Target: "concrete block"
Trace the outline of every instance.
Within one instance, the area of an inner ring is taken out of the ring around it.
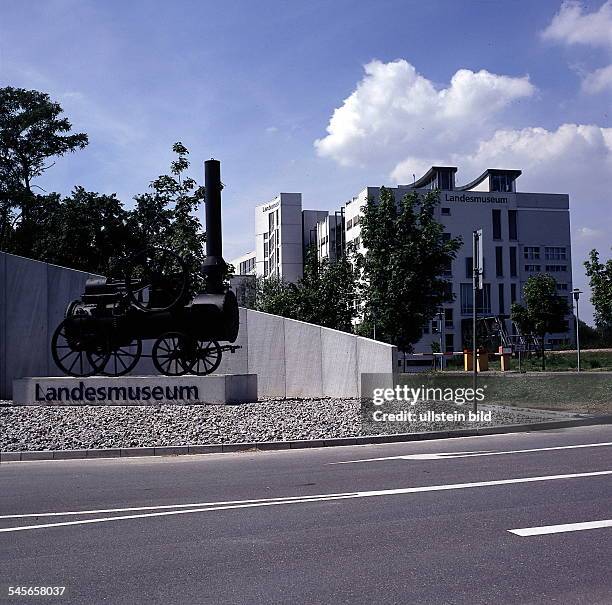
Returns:
[[[47,353],[49,345],[47,326],[47,264],[11,255],[7,255],[5,260],[7,301],[6,306],[6,380],[10,383],[15,378],[36,375],[46,375],[49,369]]]
[[[257,401],[258,395],[258,378],[256,374],[248,374],[236,375],[225,375],[226,382],[225,403],[242,403],[246,401]]]
[[[221,445],[223,453],[228,452],[253,451],[257,450],[257,444],[253,443],[225,443]]]
[[[240,307],[239,312],[240,326],[237,340],[233,344],[243,347],[234,353],[224,351],[220,367],[214,372],[220,374],[246,374],[249,372],[248,367],[248,341],[247,318],[247,309]]]
[[[53,451],[53,460],[79,459],[83,459],[88,457],[88,451],[84,449],[78,450],[59,450]]]
[[[109,448],[107,449],[91,449],[87,450],[87,459],[98,458],[115,458],[121,456],[121,448]]]
[[[155,455],[155,447],[134,447],[132,448],[122,448],[120,452],[121,457],[130,457],[151,456]]]
[[[323,397],[357,397],[359,393],[357,359],[357,338],[352,335],[321,327],[322,369]]]
[[[286,381],[286,397],[323,397],[322,359],[321,328],[312,324],[286,319],[285,324],[285,345]]]
[[[212,445],[188,445],[188,454],[201,454],[220,453],[224,450],[221,444],[216,444]]]
[[[268,450],[281,450],[290,449],[290,443],[282,441],[273,441],[269,442],[256,442],[256,448],[263,451]]]
[[[161,446],[154,448],[154,454],[157,456],[165,456],[174,455],[189,454],[189,446]]]
[[[30,460],[52,460],[54,456],[54,451],[44,450],[42,451],[22,451],[20,459],[23,461]]]
[[[384,343],[361,337],[357,337],[358,363],[359,373],[392,373],[396,371],[397,363],[397,347]]]
[[[0,452],[0,463],[3,462],[21,461],[21,452]]]
[[[248,363],[249,373],[257,374],[259,395],[266,397],[285,397],[285,380],[286,374],[284,336],[284,319],[280,317],[247,309],[248,353]]]
[[[7,294],[6,271],[6,262],[7,254],[0,252],[0,399],[9,399],[10,395],[9,392],[10,380],[7,385],[6,368],[5,362],[7,354],[6,341],[6,314]]]
[[[47,323],[48,344],[46,349],[47,353],[48,375],[57,376],[62,374],[61,370],[56,366],[52,358],[50,344],[54,331],[64,318],[67,306],[73,300],[80,298],[85,288],[85,284],[90,274],[80,271],[65,268],[53,265],[47,265],[47,315],[46,319]]]
[[[13,389],[14,403],[20,405],[109,405],[206,404],[239,403],[257,400],[257,377],[252,375],[219,375],[214,374],[206,376],[182,376],[178,377],[158,376],[133,376],[113,377],[97,376],[81,378],[67,377],[34,377],[14,380]]]

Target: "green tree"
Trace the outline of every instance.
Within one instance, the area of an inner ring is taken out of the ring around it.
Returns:
[[[546,274],[537,274],[529,277],[524,286],[523,297],[525,304],[513,303],[511,310],[511,317],[516,323],[523,334],[534,334],[540,339],[542,363],[542,370],[545,370],[545,337],[547,333],[562,332],[567,331],[567,322],[566,317],[570,311],[567,301],[557,294],[557,283],[554,277]]]
[[[370,199],[364,207],[361,220],[361,236],[366,252],[359,260],[363,279],[363,321],[359,328],[360,333],[371,337],[375,328],[376,338],[396,345],[402,350],[409,351],[422,335],[422,326],[435,315],[442,303],[452,299],[449,283],[441,277],[456,255],[462,244],[461,238],[445,237],[443,225],[434,218],[434,209],[439,203],[439,191],[431,191],[424,195],[414,192],[407,193],[398,204],[392,190],[382,187],[378,204]]]
[[[297,319],[307,322],[351,333],[357,306],[357,291],[358,273],[354,266],[352,249],[348,249],[345,255],[334,261],[327,258],[319,259],[316,249],[313,245],[307,250],[303,276],[297,283]]]
[[[30,257],[48,262],[103,275],[109,275],[121,259],[136,247],[128,225],[129,214],[115,195],[104,195],[87,191],[82,187],[76,187],[70,196],[60,201],[58,193],[46,197],[50,199],[40,203],[36,222],[39,236],[33,241]]]
[[[253,277],[238,286],[243,304],[257,310],[327,327],[348,332],[352,332],[352,321],[356,314],[357,302],[357,280],[358,274],[353,262],[352,251],[349,249],[346,255],[335,261],[331,261],[327,258],[318,259],[316,249],[312,246],[306,253],[303,277],[295,283],[290,283],[276,277]]]
[[[35,211],[47,197],[36,197],[33,191],[33,181],[53,165],[52,159],[85,147],[89,141],[86,133],[71,133],[72,126],[58,103],[52,101],[47,93],[8,86],[0,89],[0,184],[0,247],[21,254],[28,254],[36,236]]]
[[[135,206],[129,217],[128,222],[133,238],[134,251],[153,245],[165,247],[174,251],[184,259],[194,280],[192,286],[195,290],[201,288],[200,268],[205,256],[204,246],[206,238],[201,222],[195,214],[204,200],[205,191],[203,186],[198,186],[195,180],[184,175],[190,165],[188,158],[189,153],[182,143],[178,142],[171,147],[177,158],[171,163],[170,174],[160,176],[151,183],[149,192],[135,196]]]
[[[608,259],[604,264],[600,261],[598,251],[594,249],[590,252],[589,259],[584,264],[586,269],[586,273],[590,280],[591,299],[594,309],[594,315],[595,325],[603,340],[609,342],[612,338],[612,259]]]

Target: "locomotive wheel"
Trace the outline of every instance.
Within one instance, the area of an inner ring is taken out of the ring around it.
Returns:
[[[127,269],[125,277],[126,288],[130,302],[139,309],[145,311],[165,311],[170,309],[182,300],[187,290],[188,282],[188,269],[182,258],[172,251],[161,248],[153,247],[139,252],[132,258]]]
[[[191,363],[190,343],[186,335],[180,332],[167,332],[158,338],[153,345],[152,354],[153,363],[156,369],[162,374],[169,376],[180,376],[185,374],[189,371]]]
[[[118,346],[110,351],[108,359],[103,368],[101,374],[107,376],[122,376],[131,372],[137,364],[142,354],[142,342],[140,338],[135,338],[127,345]]]
[[[221,363],[222,355],[221,349],[217,341],[203,340],[197,339],[194,354],[194,358],[189,371],[194,374],[201,376],[209,374],[215,371]]]
[[[51,343],[52,355],[54,361],[58,368],[68,375],[79,377],[90,376],[100,372],[108,361],[109,353],[105,351],[103,346],[98,346],[95,334],[87,333],[82,329],[82,325],[71,318],[61,322],[54,332]],[[69,324],[73,324],[71,328]]]

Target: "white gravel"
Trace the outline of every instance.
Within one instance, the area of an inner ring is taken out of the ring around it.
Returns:
[[[284,400],[273,399],[254,403],[235,405],[80,406],[2,406],[0,401],[0,451],[75,449],[164,446],[346,437],[383,432],[396,433],[542,421],[550,417],[546,412],[527,412],[492,406],[485,408],[493,410],[492,421],[483,423],[465,422],[367,423],[362,425],[360,402],[355,399],[318,399]],[[468,411],[452,404],[444,403],[422,403],[410,407],[414,411]]]

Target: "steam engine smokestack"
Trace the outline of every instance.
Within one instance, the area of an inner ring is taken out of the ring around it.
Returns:
[[[210,159],[205,162],[205,206],[206,228],[206,249],[207,255],[203,265],[203,271],[207,279],[207,291],[211,293],[223,293],[223,278],[227,266],[222,256],[221,196],[222,183],[220,177],[220,164],[218,160]]]

